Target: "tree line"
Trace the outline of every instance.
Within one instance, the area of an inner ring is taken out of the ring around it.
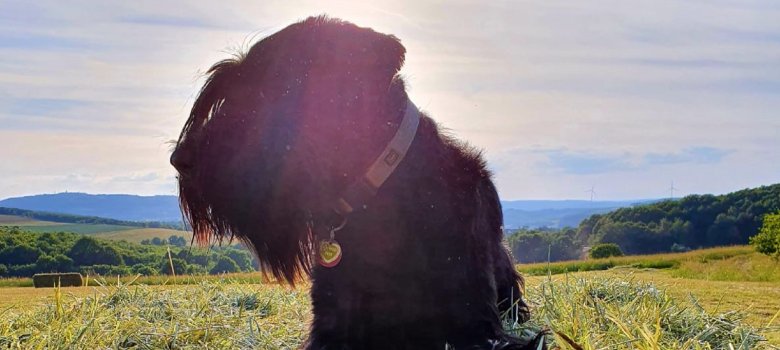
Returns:
[[[667,200],[638,206],[623,208],[607,213],[594,215],[582,221],[577,228],[551,229],[520,229],[506,237],[515,258],[521,263],[578,259],[585,256],[587,248],[602,243],[615,243],[626,254],[646,254],[681,251],[709,247],[748,244],[751,237],[758,233],[764,216],[780,211],[780,184],[743,190],[723,195],[692,195],[676,200]]]
[[[248,250],[236,245],[212,247],[208,249],[186,247],[185,237],[175,236],[158,240],[166,244],[138,244],[125,241],[104,240],[87,235],[61,232],[51,233],[40,233],[25,231],[17,227],[0,227],[0,277],[29,277],[37,273],[62,272],[79,272],[83,274],[108,276],[140,274],[145,275],[170,274],[214,274],[247,271],[255,271],[258,267],[258,262]]]

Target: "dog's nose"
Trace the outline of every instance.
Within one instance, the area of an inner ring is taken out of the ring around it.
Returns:
[[[189,153],[177,148],[172,154],[170,158],[170,163],[181,173],[185,172],[191,169],[192,165],[192,157],[187,154]]]

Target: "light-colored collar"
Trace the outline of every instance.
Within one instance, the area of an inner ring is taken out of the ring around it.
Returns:
[[[406,111],[398,129],[393,137],[371,166],[367,170],[365,174],[350,185],[334,205],[335,212],[344,217],[353,212],[355,208],[359,208],[366,204],[369,199],[375,195],[379,189],[394,171],[406,155],[412,142],[416,135],[420,120],[419,111],[411,100],[407,99]]]

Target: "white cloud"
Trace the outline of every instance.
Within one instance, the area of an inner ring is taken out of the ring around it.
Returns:
[[[309,15],[326,13],[399,36],[409,52],[404,70],[415,102],[457,135],[486,150],[504,198],[576,198],[597,182],[601,198],[658,197],[672,177],[688,192],[721,192],[780,181],[780,76],[780,4],[759,1],[632,1],[604,0],[585,3],[565,1],[525,2],[455,2],[383,1],[366,4],[349,1],[287,3],[282,1],[174,2],[5,2],[0,5],[0,155],[0,197],[62,190],[100,192],[173,193],[173,183],[166,141],[176,137],[200,82],[199,74],[233,49]],[[556,149],[578,154],[629,156],[629,165],[655,160],[655,165],[643,171],[564,174],[542,154],[525,150]],[[702,145],[731,152],[718,162],[698,162],[684,152]]]

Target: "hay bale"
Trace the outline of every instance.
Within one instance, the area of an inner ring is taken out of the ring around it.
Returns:
[[[84,279],[80,273],[42,273],[33,275],[33,283],[36,288],[54,287],[58,285],[62,287],[77,286],[84,286]]]

